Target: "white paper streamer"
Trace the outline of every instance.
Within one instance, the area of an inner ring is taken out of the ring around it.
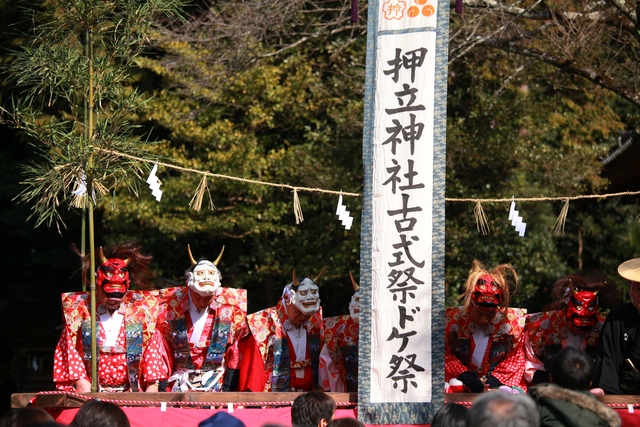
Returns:
[[[353,222],[353,218],[350,214],[343,202],[342,194],[340,194],[337,207],[336,214],[343,225],[345,229],[349,230]]]
[[[159,165],[155,164],[149,176],[146,181],[148,183],[149,187],[152,191],[152,194],[156,199],[159,203],[161,201],[162,193],[163,193],[160,189],[161,182],[156,175],[157,170]]]
[[[515,227],[515,229],[519,234],[520,237],[524,237],[526,229],[526,223],[523,222],[523,218],[519,215],[519,211],[515,209],[515,201],[512,200],[509,213],[509,220],[511,221],[511,225]]]

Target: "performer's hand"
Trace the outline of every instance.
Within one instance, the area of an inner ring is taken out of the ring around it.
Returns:
[[[532,380],[532,384],[536,384],[549,383],[550,379],[548,373],[545,371],[540,370],[536,370],[533,376]]]
[[[605,391],[601,388],[593,388],[589,390],[591,391],[590,392],[595,395],[599,396],[603,396],[605,395]]]
[[[484,391],[484,385],[476,372],[466,371],[459,375],[457,379],[461,381],[471,392],[476,393],[480,393]]]
[[[87,393],[91,392],[91,385],[90,381],[84,378],[75,381],[75,386],[76,392],[81,393]]]
[[[155,381],[155,382],[148,383],[145,392],[154,393],[158,392],[159,390],[159,382]]]
[[[490,374],[487,379],[486,383],[489,387],[491,389],[496,389],[503,385],[498,379]]]

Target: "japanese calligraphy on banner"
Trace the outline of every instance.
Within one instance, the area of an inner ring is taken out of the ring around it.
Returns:
[[[369,16],[363,152],[365,168],[365,188],[361,253],[361,285],[364,305],[369,315],[361,319],[359,367],[359,418],[368,423],[391,424],[410,424],[429,423],[434,412],[444,400],[444,172],[445,154],[448,9],[438,11],[437,2],[430,0],[388,0],[369,3]]]

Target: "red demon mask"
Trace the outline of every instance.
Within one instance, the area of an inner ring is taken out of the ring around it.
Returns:
[[[584,290],[578,291],[572,288],[571,294],[566,310],[566,316],[571,321],[572,325],[580,330],[590,330],[595,326],[597,317],[598,305],[597,292],[593,292]]]
[[[499,306],[502,302],[502,292],[499,286],[490,275],[486,274],[477,280],[472,294],[471,301],[475,306],[480,307],[493,308]]]
[[[130,281],[128,267],[127,267],[129,260],[124,260],[116,258],[107,259],[103,257],[103,261],[96,273],[96,277],[97,285],[102,287],[105,293],[124,293],[129,289]]]

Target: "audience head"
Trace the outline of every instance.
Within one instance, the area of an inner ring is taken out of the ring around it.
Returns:
[[[293,427],[325,427],[332,419],[335,413],[337,406],[333,398],[324,392],[318,390],[314,390],[298,396],[293,402],[291,410],[291,419]]]
[[[23,408],[19,408],[13,409],[0,419],[0,427],[21,427],[34,426],[46,423],[55,422],[54,418],[46,411],[44,409],[36,407],[27,407]]]
[[[71,427],[130,427],[129,421],[124,411],[116,404],[99,400],[91,400],[84,403],[70,424]]]
[[[217,413],[206,419],[198,424],[198,427],[247,427],[242,421],[230,414],[222,411]]]
[[[591,384],[594,372],[593,360],[584,351],[571,347],[564,347],[553,359],[550,371],[551,382],[561,387],[576,390],[588,390]]]
[[[530,396],[522,394],[515,394],[499,391],[481,394],[473,403],[470,410],[470,427],[538,427],[540,424],[540,418],[536,404]]]
[[[358,420],[354,418],[338,418],[340,419],[335,419],[330,422],[327,425],[327,427],[366,427],[363,423]]]
[[[441,406],[435,414],[430,427],[466,427],[469,425],[470,417],[470,411],[466,406],[456,403],[446,403],[442,406]]]

